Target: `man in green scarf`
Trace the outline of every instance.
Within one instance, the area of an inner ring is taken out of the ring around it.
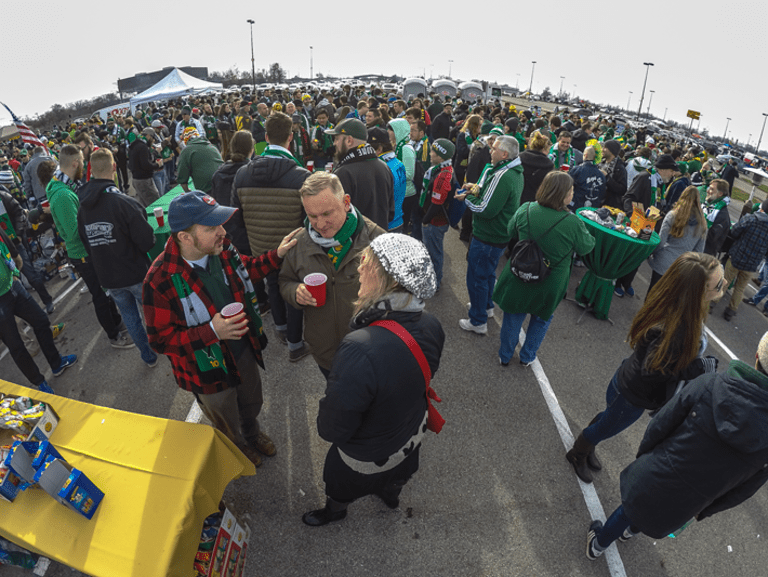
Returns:
[[[307,216],[304,228],[296,237],[298,242],[294,250],[289,252],[282,265],[279,277],[280,293],[287,304],[304,310],[304,339],[311,348],[313,356],[324,376],[328,376],[336,349],[350,329],[349,325],[360,284],[357,270],[359,253],[370,244],[371,240],[386,231],[361,214],[350,202],[350,195],[346,194],[339,178],[332,173],[316,172],[306,179],[300,190],[303,206]],[[324,305],[311,295],[304,281],[305,277],[315,272],[326,276]]]
[[[726,180],[720,179],[714,179],[706,190],[706,198],[702,206],[708,228],[704,252],[711,255],[716,256],[730,231],[731,223],[728,209],[731,199],[729,195],[729,186]]]

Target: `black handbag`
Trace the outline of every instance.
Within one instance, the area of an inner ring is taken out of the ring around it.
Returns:
[[[511,250],[509,260],[510,270],[514,276],[527,283],[536,283],[545,280],[551,272],[552,267],[537,242],[544,237],[558,224],[570,214],[566,213],[543,233],[535,238],[519,240]],[[530,202],[527,206],[528,227],[530,231]],[[559,265],[563,258],[555,266]]]

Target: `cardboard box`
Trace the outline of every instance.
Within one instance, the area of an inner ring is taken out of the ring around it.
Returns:
[[[21,478],[12,471],[6,465],[0,465],[0,499],[10,502],[14,501],[20,490],[20,487],[23,482]]]
[[[63,460],[56,457],[41,470],[36,478],[41,488],[59,502],[90,520],[94,515],[105,494],[81,471],[74,468]]]
[[[226,509],[224,513],[219,531],[215,542],[208,574],[208,577],[222,577],[224,574],[226,560],[227,560],[234,533],[237,527],[236,519],[229,509]]]
[[[59,417],[49,403],[45,403],[45,409],[44,413],[25,440],[30,441],[36,441],[40,442],[49,440],[56,428],[59,422]],[[0,446],[5,445],[12,445],[14,441],[13,436],[15,432],[9,429],[0,429]],[[14,396],[0,394],[0,400],[18,398]],[[31,402],[35,404],[42,402],[30,397]]]
[[[245,530],[237,523],[233,532],[233,537],[227,556],[222,575],[224,577],[235,577],[237,568],[243,555],[243,546],[245,539]]]

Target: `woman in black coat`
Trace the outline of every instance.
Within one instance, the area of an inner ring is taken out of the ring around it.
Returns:
[[[726,373],[703,375],[684,388],[651,420],[634,461],[620,474],[621,504],[607,520],[605,526],[598,520],[589,527],[586,556],[594,561],[615,539],[625,541],[640,531],[656,540],[678,531],[694,519],[700,521],[715,514],[736,506],[752,496],[768,479],[768,377],[764,368],[768,363],[768,332],[760,340],[755,368],[739,360],[732,361]]]
[[[547,155],[547,152],[551,143],[549,139],[536,130],[531,136],[526,150],[520,153],[520,160],[523,166],[524,182],[524,186],[520,200],[520,205],[529,202],[535,201],[536,193],[547,173],[554,169],[554,165]]]
[[[399,337],[383,327],[369,325],[378,320],[395,321],[408,331],[423,352],[432,375],[437,371],[445,337],[439,321],[424,310],[424,300],[432,297],[436,290],[436,279],[429,255],[422,243],[406,235],[390,233],[378,237],[363,251],[359,268],[360,282],[356,312],[351,323],[353,331],[344,338],[335,355],[324,398],[320,402],[317,424],[320,437],[333,443],[326,457],[323,476],[326,486],[326,504],[324,508],[304,513],[302,520],[308,525],[319,526],[345,518],[349,503],[367,495],[378,495],[390,509],[398,507],[401,489],[418,469],[420,446],[427,429],[427,405],[425,377],[414,355]]]

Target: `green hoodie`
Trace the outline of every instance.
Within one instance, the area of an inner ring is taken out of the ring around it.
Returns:
[[[412,146],[408,144],[410,137],[410,124],[405,118],[395,119],[390,121],[388,126],[393,130],[397,142],[395,151],[397,158],[405,165],[406,179],[406,187],[405,198],[416,195],[416,188],[413,181],[415,170],[416,154]]]
[[[67,254],[70,258],[78,260],[87,257],[87,252],[79,235],[78,230],[77,218],[80,202],[74,190],[64,183],[58,180],[52,179],[46,187],[46,196],[50,203],[51,213],[56,227],[66,244]]]

